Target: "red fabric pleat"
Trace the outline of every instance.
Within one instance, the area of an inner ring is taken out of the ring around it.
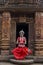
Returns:
[[[13,54],[16,59],[24,59],[26,56],[27,55],[32,53],[31,49],[29,52],[27,47],[18,47],[12,50],[12,52]]]

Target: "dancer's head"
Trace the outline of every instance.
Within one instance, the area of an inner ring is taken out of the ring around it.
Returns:
[[[24,35],[24,31],[22,29],[19,33],[19,34],[22,38]]]

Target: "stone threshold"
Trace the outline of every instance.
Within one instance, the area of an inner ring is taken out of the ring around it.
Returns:
[[[28,56],[24,59],[30,60],[28,59],[33,59],[35,63],[36,62],[40,62],[38,63],[42,62],[43,64],[43,56]],[[4,56],[0,55],[0,61],[9,61],[10,59],[14,59],[14,56],[12,55]]]

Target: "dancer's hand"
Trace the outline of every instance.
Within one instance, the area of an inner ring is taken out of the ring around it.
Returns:
[[[25,45],[18,45],[18,47],[25,47]]]

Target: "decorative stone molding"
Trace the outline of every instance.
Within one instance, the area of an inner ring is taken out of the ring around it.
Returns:
[[[10,31],[11,27],[11,22],[10,24],[11,20],[11,16],[9,12],[3,12],[2,17],[2,37],[1,50],[1,55],[5,56],[8,55],[9,55],[10,42],[10,37],[11,29]]]
[[[11,19],[10,14],[9,12],[4,12],[2,15],[2,40],[10,40],[10,28],[11,24],[10,23]]]

